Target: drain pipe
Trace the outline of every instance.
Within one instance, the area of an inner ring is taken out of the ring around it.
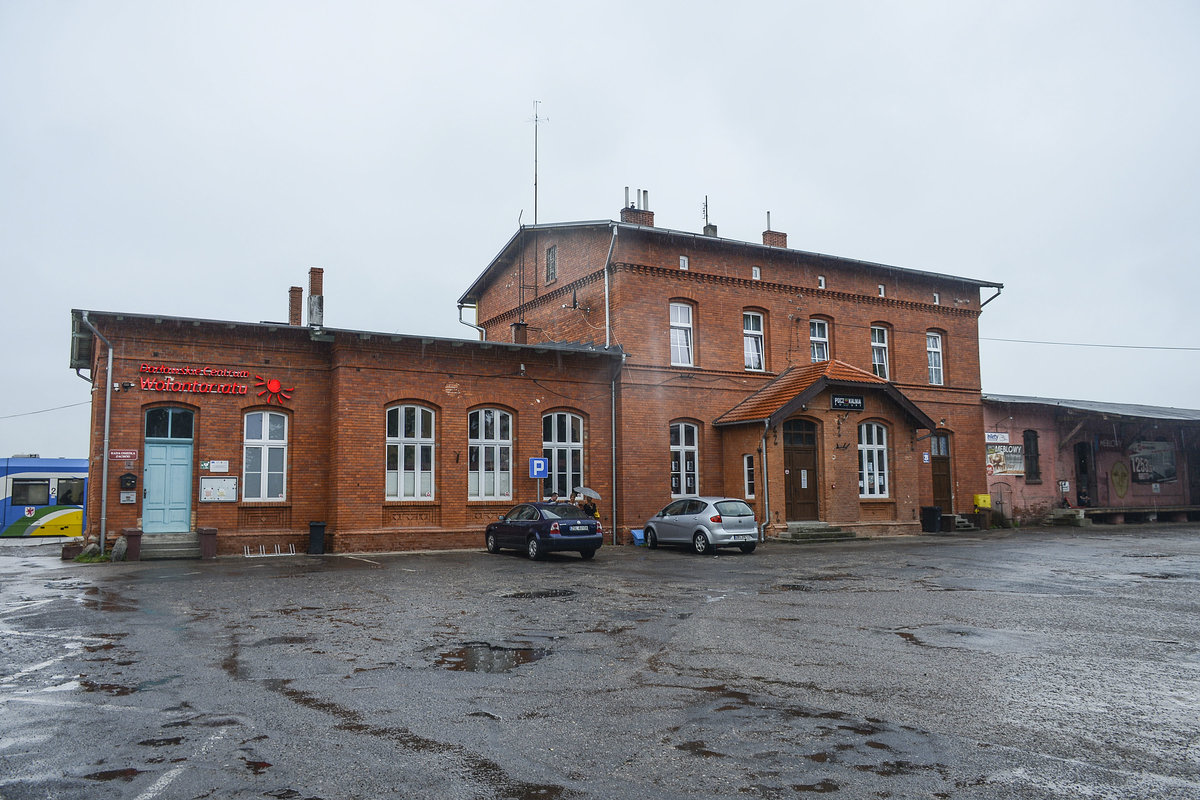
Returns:
[[[765,543],[767,526],[770,524],[770,491],[768,471],[767,465],[768,461],[766,449],[766,436],[769,424],[769,419],[764,422],[764,431],[760,443],[760,450],[762,461],[763,484],[765,517],[766,518],[760,531],[760,541]]]
[[[612,226],[612,236],[604,267],[605,343],[606,348],[610,346],[611,340],[610,315],[609,284],[609,276],[612,256],[614,251],[618,233],[618,228],[615,222]]]
[[[106,392],[102,459],[100,535],[100,545],[101,553],[105,552],[107,528],[108,459],[107,455],[109,451],[111,411],[113,348],[111,344],[95,327],[89,320],[87,311],[81,311],[81,319],[85,326],[98,338],[103,342],[107,349],[107,364],[105,376]],[[94,387],[94,376],[92,382]]]
[[[464,304],[458,304],[459,320],[460,323],[479,331],[481,341],[486,341],[486,330],[481,326],[467,322],[462,317],[462,313],[464,308]],[[477,305],[472,307],[477,310]]]

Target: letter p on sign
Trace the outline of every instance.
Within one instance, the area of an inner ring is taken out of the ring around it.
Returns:
[[[543,479],[548,477],[549,465],[548,459],[544,458],[529,458],[529,478]]]

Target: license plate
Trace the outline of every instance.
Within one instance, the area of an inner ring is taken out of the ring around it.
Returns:
[[[571,526],[570,529],[571,532],[585,532],[589,531],[589,526]]]
[[[732,537],[732,541],[747,541],[751,540],[752,536],[750,535],[736,535]]]

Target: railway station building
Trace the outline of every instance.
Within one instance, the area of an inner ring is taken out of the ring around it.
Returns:
[[[216,528],[218,553],[231,554],[282,544],[304,547],[312,520],[326,523],[328,549],[345,552],[482,546],[482,527],[512,504],[585,485],[599,492],[606,541],[627,542],[649,517],[677,496],[726,495],[749,501],[767,539],[810,526],[832,526],[869,536],[920,532],[923,508],[939,507],[946,514],[970,512],[974,494],[986,493],[977,319],[1002,284],[791,249],[783,232],[765,230],[760,243],[721,238],[712,224],[699,233],[660,228],[640,195],[617,219],[525,226],[516,231],[459,297],[459,316],[474,311],[474,338],[448,339],[325,327],[322,270],[311,271],[306,321],[302,289],[291,288],[287,323],[257,323],[74,310],[71,366],[93,379],[89,530],[191,533]],[[530,478],[530,458],[548,462],[545,479]]]

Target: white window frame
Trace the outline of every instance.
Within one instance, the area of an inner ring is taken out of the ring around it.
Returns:
[[[436,422],[436,413],[432,408],[414,404],[404,404],[388,408],[385,415],[385,500],[413,500],[432,501],[435,496],[435,476],[434,465]]]
[[[884,326],[873,325],[870,329],[872,350],[872,370],[875,375],[885,380],[889,379],[888,329]]]
[[[468,500],[499,501],[512,501],[512,434],[513,418],[511,413],[502,409],[489,407],[472,410],[468,415]]]
[[[940,292],[933,292],[933,305],[940,305]]]
[[[887,439],[887,428],[881,424],[876,422],[863,422],[858,427],[859,495],[860,499],[884,499],[889,497],[889,485]]]
[[[557,491],[562,499],[568,499],[577,487],[585,486],[583,455],[584,423],[581,415],[565,411],[557,411],[545,414],[542,419],[543,457],[547,459],[549,467],[547,478],[544,484],[544,494],[548,496]]]
[[[745,499],[754,499],[756,490],[756,478],[755,471],[754,454],[744,454],[743,459],[743,473],[744,495]]]
[[[243,459],[242,500],[254,502],[285,502],[287,498],[286,486],[287,482],[288,415],[279,412],[255,410],[244,413],[243,421]],[[251,418],[258,418],[257,436],[251,436]],[[272,420],[282,421],[281,428],[272,428]],[[257,462],[257,468],[252,467],[252,460]]]
[[[817,275],[817,289],[826,289],[826,277],[823,275]]]
[[[694,366],[693,339],[693,308],[689,303],[671,302],[670,307],[670,334],[671,362],[672,366]]]
[[[944,385],[944,364],[942,335],[935,331],[926,331],[928,369],[930,385]]]
[[[886,288],[884,284],[878,284],[878,296],[882,297],[886,297]]]
[[[761,266],[752,266],[752,280],[761,280]]]
[[[810,339],[811,361],[815,363],[830,360],[830,331],[831,323],[823,319],[812,318],[810,322]]]
[[[683,271],[689,271],[689,257],[685,255],[679,255],[679,269]]]
[[[743,311],[744,363],[745,369],[751,371],[765,371],[765,349],[764,316],[761,312]]]
[[[545,280],[546,284],[554,283],[557,279],[557,244],[549,246],[546,250],[545,259],[545,267],[546,273]]]
[[[671,477],[671,497],[690,497],[699,496],[699,455],[698,451],[699,431],[698,426],[685,422],[671,423],[670,430]]]

